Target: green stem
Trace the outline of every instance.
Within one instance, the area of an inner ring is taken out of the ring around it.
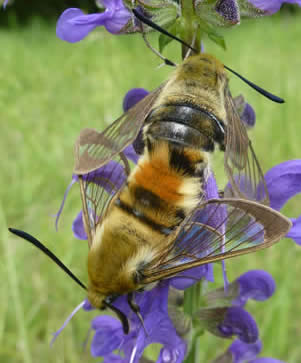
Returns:
[[[199,282],[184,292],[184,312],[189,315],[192,316],[195,311],[196,311],[200,308],[201,296],[201,282]],[[198,344],[199,340],[197,336],[193,337],[193,338],[190,351],[184,362],[187,363],[195,363],[196,361],[195,359],[198,354]]]
[[[193,20],[195,15],[193,1],[191,0],[180,0],[181,12],[181,28],[180,33],[181,37],[186,43],[190,44],[192,43],[195,29]],[[182,45],[182,58],[184,59],[188,49],[186,46]]]

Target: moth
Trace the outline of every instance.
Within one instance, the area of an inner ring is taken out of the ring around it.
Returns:
[[[268,195],[263,175],[245,128],[235,108],[229,88],[227,75],[223,64],[211,55],[202,53],[188,58],[179,66],[167,81],[101,132],[91,129],[83,129],[75,145],[75,173],[79,176],[84,222],[89,244],[88,263],[88,299],[94,307],[103,308],[121,295],[128,295],[130,304],[134,305],[132,293],[146,289],[161,280],[172,277],[193,267],[251,252],[270,246],[286,234],[292,224],[288,219],[268,206]],[[225,169],[230,182],[223,199],[205,200],[204,187],[210,171],[209,160],[217,145],[225,154]],[[138,163],[132,170],[124,153],[125,148],[135,141],[139,133],[141,134]]]

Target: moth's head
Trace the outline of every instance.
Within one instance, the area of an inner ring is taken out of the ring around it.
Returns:
[[[223,64],[213,56],[205,53],[200,53],[202,54],[193,55],[187,58],[180,67],[184,77],[188,80],[197,80],[201,82],[203,87],[215,88],[220,85],[224,85],[227,81],[227,78]]]
[[[106,296],[95,289],[93,286],[93,285],[88,287],[88,296],[87,296],[90,303],[94,308],[99,309],[105,309],[106,306],[105,305]]]

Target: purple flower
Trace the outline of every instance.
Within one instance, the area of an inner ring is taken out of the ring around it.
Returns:
[[[109,362],[113,358],[112,362],[129,362],[138,363],[146,347],[150,344],[155,343],[159,343],[163,345],[158,362],[174,362],[180,363],[184,358],[186,351],[186,343],[178,336],[172,323],[168,315],[167,306],[168,292],[169,286],[168,282],[163,282],[151,291],[136,294],[136,302],[140,308],[140,312],[143,318],[145,331],[140,322],[134,314],[130,312],[129,307],[125,298],[121,297],[116,301],[115,305],[129,316],[131,329],[128,335],[124,336],[121,324],[115,318],[100,316],[93,320],[92,326],[95,331],[91,346],[92,356],[103,356],[105,362]],[[117,349],[124,354],[124,358],[112,353]],[[170,357],[169,361],[166,357]]]
[[[106,8],[104,12],[100,13],[85,15],[82,10],[75,8],[66,9],[61,15],[57,23],[56,33],[59,38],[68,42],[74,43],[79,41],[86,37],[88,34],[98,26],[104,26],[109,33],[118,34],[123,27],[127,24],[131,17],[131,15],[127,8],[124,6],[122,0],[103,0],[103,3]]]
[[[232,302],[233,305],[236,306],[244,307],[248,299],[253,299],[257,301],[264,301],[272,296],[276,288],[274,280],[270,274],[265,271],[261,270],[250,270],[242,275],[231,284],[239,284],[239,294]]]
[[[219,332],[224,338],[231,337],[234,335],[238,336],[240,340],[246,343],[254,343],[258,338],[258,329],[255,321],[249,313],[243,309],[239,307],[229,307],[227,311],[223,320],[218,326]]]
[[[301,6],[301,0],[285,0],[287,1],[281,0],[248,0],[249,2],[257,8],[264,11],[268,14],[272,14],[280,10],[281,7],[283,3],[299,4],[297,5]]]

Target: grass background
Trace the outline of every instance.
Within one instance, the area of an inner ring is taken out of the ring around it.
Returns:
[[[87,281],[86,268],[87,245],[72,237],[71,224],[80,207],[79,189],[75,186],[69,195],[59,227],[59,233],[55,232],[53,215],[57,210],[71,176],[73,164],[73,144],[82,127],[102,128],[120,115],[123,96],[132,87],[142,87],[151,90],[167,78],[171,68],[157,69],[158,59],[147,50],[139,37],[116,37],[104,32],[94,32],[82,43],[71,45],[58,40],[55,35],[55,26],[35,20],[25,28],[13,27],[0,32],[1,51],[0,60],[0,149],[1,161],[0,186],[0,272],[1,276],[0,331],[0,362],[57,362],[93,362],[88,349],[84,352],[82,345],[95,312],[79,312],[52,347],[48,347],[51,337],[71,311],[84,297],[83,292],[38,251],[6,232],[8,226],[23,229],[43,240],[83,281]],[[300,143],[301,135],[300,111],[301,57],[301,12],[294,16],[284,14],[256,21],[246,21],[239,27],[225,33],[229,50],[225,52],[210,44],[205,48],[226,64],[261,86],[286,99],[285,105],[277,105],[265,99],[231,75],[231,89],[234,96],[241,91],[256,110],[257,124],[251,136],[258,157],[265,171],[283,161],[301,157]],[[278,284],[274,297],[263,303],[249,303],[248,308],[257,320],[264,346],[262,355],[278,358],[290,363],[301,362],[301,283],[301,249],[290,240],[284,240],[271,249],[228,261],[227,265],[230,281],[249,269],[264,269],[272,274]],[[207,335],[201,341],[201,361],[206,362],[222,352],[230,342]],[[300,196],[288,203],[284,210],[287,216],[295,217],[301,215]],[[177,61],[178,45],[169,47],[168,57]],[[215,276],[221,276],[221,270],[217,267]]]

